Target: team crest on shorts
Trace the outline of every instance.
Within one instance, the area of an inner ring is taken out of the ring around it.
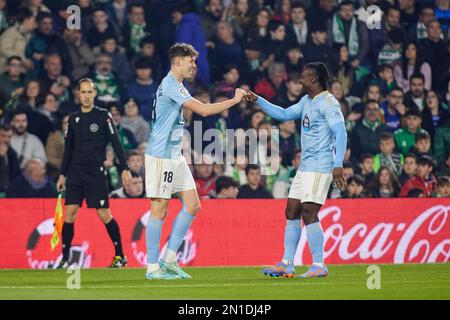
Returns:
[[[89,128],[91,132],[95,132],[93,133],[97,132],[99,128],[97,124],[93,123],[94,124],[91,124]]]

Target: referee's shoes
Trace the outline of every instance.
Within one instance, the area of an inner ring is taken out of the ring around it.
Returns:
[[[126,257],[116,256],[113,259],[113,260],[109,267],[112,268],[119,268],[126,267],[127,265],[127,261]]]

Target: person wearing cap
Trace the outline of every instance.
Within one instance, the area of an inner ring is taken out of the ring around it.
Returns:
[[[405,114],[405,120],[406,126],[395,131],[394,135],[397,148],[401,153],[405,154],[409,152],[410,148],[414,146],[416,138],[416,134],[427,132],[421,128],[421,124],[422,120],[420,111],[414,108],[410,108]]]
[[[422,190],[425,197],[430,197],[432,193],[436,187],[436,180],[433,174],[432,174],[435,168],[435,161],[429,156],[426,155],[419,158],[417,162],[418,163],[417,172],[415,176],[410,179],[405,183],[401,189],[399,196],[402,197],[406,197],[411,189],[417,188]]]

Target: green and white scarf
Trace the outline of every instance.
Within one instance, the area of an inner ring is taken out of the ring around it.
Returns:
[[[345,44],[345,31],[343,23],[341,18],[336,13],[333,18],[332,29],[334,42],[336,43]],[[355,18],[352,18],[350,29],[349,42],[348,47],[350,56],[354,56],[358,53],[359,47],[357,28],[357,22]]]
[[[131,30],[130,45],[132,49],[136,52],[139,52],[139,44],[141,40],[141,39],[145,37],[145,29],[146,25],[145,23],[141,25],[130,23]]]

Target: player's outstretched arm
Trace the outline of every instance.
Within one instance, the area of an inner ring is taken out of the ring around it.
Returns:
[[[274,104],[273,104],[249,90],[247,93],[246,98],[247,101],[254,102],[261,106],[262,110],[266,113],[271,117],[279,121],[283,121],[293,120],[297,119],[301,117],[302,102],[295,104],[285,109]]]
[[[246,96],[246,92],[238,87],[235,91],[235,95],[232,99],[226,100],[222,102],[216,103],[211,103],[205,104],[195,99],[191,99],[187,101],[183,104],[184,107],[189,109],[194,112],[204,117],[213,115],[218,114],[224,111],[241,102],[241,100]]]

